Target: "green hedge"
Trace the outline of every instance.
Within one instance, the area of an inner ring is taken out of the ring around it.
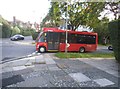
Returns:
[[[9,38],[11,36],[12,32],[11,28],[9,28],[11,27],[3,23],[1,31],[2,32],[2,36],[0,37],[5,38]]]
[[[35,39],[37,38],[39,33],[37,32],[33,33],[32,32],[32,36],[33,40],[37,40]]]
[[[113,48],[113,49],[115,56],[116,60],[120,63],[120,19],[118,20],[116,20],[109,23],[109,25],[110,37]]]
[[[28,29],[20,28],[21,30],[20,29],[20,34],[24,35],[25,36],[31,36],[34,32],[35,34],[35,29]]]

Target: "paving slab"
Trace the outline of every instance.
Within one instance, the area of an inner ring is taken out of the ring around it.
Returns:
[[[50,58],[45,58],[46,64],[56,64],[54,60]]]
[[[28,74],[34,71],[32,68],[27,68],[25,69],[16,71],[12,71],[13,73],[13,75],[17,75]]]
[[[46,64],[36,64],[34,68],[33,66],[34,71],[37,71],[48,70],[48,68]]]
[[[13,71],[13,68],[12,67],[8,67],[6,68],[2,68],[2,73]]]
[[[45,64],[46,62],[43,56],[41,55],[35,57],[35,62],[38,63],[43,64],[41,63]]]
[[[114,75],[112,76],[120,77],[119,72],[118,74],[119,70],[118,72],[119,66],[119,65],[115,60],[115,59],[110,58],[106,59],[102,58],[95,58],[97,59],[93,58],[89,59],[84,59],[84,60],[80,58],[76,58],[79,60],[90,65],[95,67],[108,73]]]
[[[105,78],[101,79],[99,79],[93,80],[102,87],[106,87],[105,86],[116,84],[111,81]]]
[[[69,74],[74,80],[78,82],[83,82],[90,81],[92,80],[83,74],[81,73],[72,73],[70,74]]]
[[[10,72],[6,72],[2,73],[2,79],[8,78],[13,76],[13,72],[11,70]]]
[[[80,82],[78,83],[80,87],[100,87],[100,85],[93,81],[88,81],[86,82]]]
[[[40,77],[35,77],[26,79],[24,82],[21,82],[17,83],[17,87],[29,87],[27,86],[32,87],[40,87],[38,86],[44,87],[48,87],[48,84],[50,87],[50,83],[45,80],[44,78],[39,76]]]
[[[32,64],[29,66],[22,65],[20,66],[15,66],[9,67],[11,66],[9,62],[8,64],[10,65],[4,65],[4,68],[3,68],[5,72],[1,73],[4,75],[2,75],[3,79],[7,79],[5,80],[7,81],[15,76],[19,76],[18,80],[16,80],[16,81],[4,84],[4,86],[11,87],[77,87],[75,88],[80,87],[118,87],[118,77],[120,76],[115,76],[116,72],[118,69],[116,69],[116,66],[114,62],[110,61],[107,63],[106,62],[108,61],[103,61],[104,64],[101,66],[103,58],[102,60],[100,59],[94,60],[86,58],[87,59],[52,59],[54,58],[49,55],[51,54],[41,54],[43,55],[35,56],[34,56],[33,60],[28,61],[28,59],[24,59],[22,63],[25,63],[25,61],[28,63],[35,62],[33,61],[40,62],[47,62],[44,64]],[[15,63],[18,63],[18,61],[16,62],[15,60]],[[110,64],[108,67],[109,62]],[[36,59],[36,60],[34,59],[35,57]],[[12,66],[14,64],[13,62]],[[104,69],[101,69],[102,67]],[[99,63],[100,60],[100,65]],[[11,70],[13,71],[8,71]],[[113,66],[112,64],[113,62]],[[98,68],[97,66],[98,64]],[[99,68],[100,66],[101,68]],[[108,73],[107,71],[108,69]]]
[[[37,77],[41,77],[42,75],[42,73],[41,72],[37,72],[33,71],[33,72],[26,74],[21,74],[22,78],[23,76],[23,79],[27,80],[26,79]]]
[[[57,70],[53,71],[53,70],[48,72],[50,73],[50,74],[55,77],[58,76],[64,76],[68,74],[66,73],[62,70]]]
[[[16,71],[26,69],[28,67],[22,66],[16,66],[18,67],[13,67],[13,70]]]
[[[75,81],[73,81],[75,80],[68,75],[64,75],[66,76],[58,76],[53,78],[55,79],[50,82],[56,87],[79,87],[78,83]]]
[[[48,70],[53,71],[55,71],[59,70],[57,71],[62,70],[55,64],[48,64],[50,65],[46,65],[48,66]]]
[[[20,76],[22,75],[16,75],[14,76],[2,79],[2,87],[5,87],[13,84],[17,84],[16,83],[24,81],[24,79]]]

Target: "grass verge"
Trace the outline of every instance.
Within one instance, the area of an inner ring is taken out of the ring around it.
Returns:
[[[58,52],[60,53],[56,53],[55,56],[59,58],[98,58],[96,57],[105,58],[109,58],[114,57],[114,53],[66,53],[68,54],[64,53]]]

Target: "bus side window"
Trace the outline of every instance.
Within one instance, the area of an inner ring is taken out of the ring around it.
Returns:
[[[96,36],[94,35],[78,35],[77,38],[77,43],[86,44],[95,44],[96,42]]]
[[[65,33],[61,33],[60,36],[60,43],[65,43],[65,39],[66,39]]]
[[[84,35],[77,35],[77,43],[83,44],[84,42],[85,44],[85,39]]]
[[[77,41],[77,34],[69,34],[68,38],[69,38],[68,42],[71,43],[76,43]]]

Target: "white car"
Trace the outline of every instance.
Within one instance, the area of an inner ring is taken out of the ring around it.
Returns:
[[[15,35],[10,38],[12,41],[23,40],[24,40],[24,36],[22,35],[16,34],[18,35]]]

